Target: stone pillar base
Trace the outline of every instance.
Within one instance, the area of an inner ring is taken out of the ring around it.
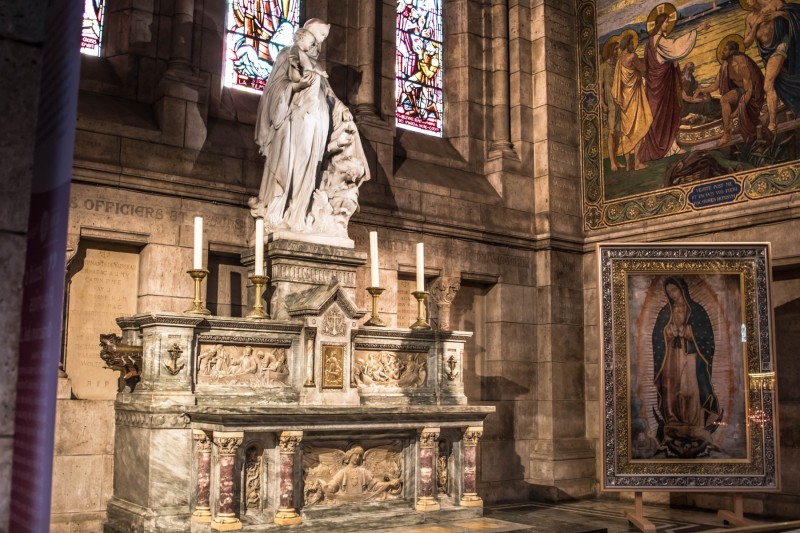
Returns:
[[[431,497],[421,497],[416,504],[416,511],[427,512],[436,511],[440,510],[440,504]]]
[[[476,494],[470,494],[468,493],[463,495],[460,501],[460,506],[467,507],[483,507],[483,501],[481,497]]]
[[[194,523],[211,523],[212,519],[210,508],[197,508],[192,514],[191,521]]]
[[[298,515],[294,509],[279,509],[276,513],[274,520],[274,523],[280,525],[296,525],[302,523],[302,518]]]
[[[219,531],[226,531],[241,530],[243,526],[239,519],[232,515],[224,514],[221,513],[211,521],[211,529]]]

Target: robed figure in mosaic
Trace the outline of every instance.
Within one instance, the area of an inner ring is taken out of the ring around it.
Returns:
[[[686,281],[678,276],[665,279],[664,288],[668,302],[659,312],[652,334],[655,381],[658,395],[657,408],[652,408],[658,424],[657,439],[660,444],[659,453],[682,458],[695,458],[707,454],[716,447],[711,440],[711,435],[716,429],[723,416],[711,382],[715,344],[712,323],[706,310],[698,303],[691,299]]]
[[[347,238],[347,222],[358,207],[358,188],[369,176],[365,155],[350,110],[333,94],[327,75],[317,62],[319,50],[329,31],[329,25],[318,19],[310,19],[295,35],[293,45],[280,51],[259,102],[255,134],[255,140],[266,160],[258,197],[250,199],[251,215],[264,218],[266,232],[286,230],[296,234],[312,234]]]

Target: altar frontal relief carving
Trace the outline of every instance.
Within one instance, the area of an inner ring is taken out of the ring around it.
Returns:
[[[373,386],[386,386],[408,388],[417,388],[425,386],[427,378],[427,353],[417,353],[386,351],[356,351],[353,364],[353,383],[358,385]]]
[[[198,348],[197,365],[197,383],[202,384],[218,384],[273,387],[280,386],[288,386],[289,376],[287,348],[281,348],[244,345],[202,344]]]
[[[602,273],[604,432],[604,489],[667,488],[729,490],[776,488],[778,480],[776,414],[772,357],[767,257],[765,245],[660,247],[601,245]]]
[[[332,505],[401,499],[402,495],[403,481],[402,443],[398,440],[376,441],[361,444],[342,441],[330,442],[310,443],[303,445],[303,463],[304,503],[306,507],[317,505]]]
[[[653,217],[698,210],[788,193],[800,189],[800,6],[796,1],[770,0],[676,0],[672,1],[580,0],[579,5],[580,50],[581,126],[585,228],[595,229]]]

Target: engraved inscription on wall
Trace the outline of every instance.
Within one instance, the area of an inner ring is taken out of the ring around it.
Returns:
[[[66,360],[66,371],[71,379],[74,394],[80,399],[114,399],[117,392],[117,373],[107,369],[99,355],[99,335],[103,333],[118,332],[116,317],[135,314],[136,310],[138,279],[138,255],[132,247],[108,244],[95,247],[81,246],[70,266],[69,304],[68,311]]]
[[[398,279],[397,286],[397,327],[402,328],[407,328],[417,320],[417,301],[411,293],[416,290],[416,285],[414,280],[408,280]]]

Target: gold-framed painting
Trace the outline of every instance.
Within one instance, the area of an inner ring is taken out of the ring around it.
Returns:
[[[344,357],[345,349],[344,345],[336,344],[322,344],[322,389],[344,389],[345,364]]]
[[[585,230],[601,229],[653,218],[706,210],[800,191],[800,4],[797,0],[768,2],[760,0],[640,0],[578,0],[579,45],[578,70],[580,97],[583,216]]]
[[[600,244],[597,248],[599,267],[602,365],[601,378],[602,402],[603,490],[760,491],[779,490],[778,416],[770,296],[770,261],[769,244],[721,244]]]

